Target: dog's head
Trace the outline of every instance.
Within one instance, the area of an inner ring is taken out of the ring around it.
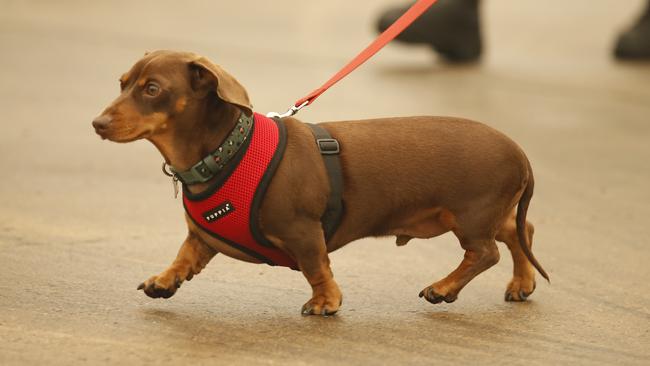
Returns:
[[[150,138],[179,130],[193,128],[192,123],[197,123],[192,115],[209,103],[226,103],[238,107],[248,115],[252,115],[252,108],[246,91],[236,79],[222,69],[205,58],[192,53],[169,51],[156,51],[147,54],[120,78],[121,94],[92,123],[96,133],[104,139],[119,142],[128,142],[143,138]]]

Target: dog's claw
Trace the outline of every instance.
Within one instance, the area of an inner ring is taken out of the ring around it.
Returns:
[[[323,317],[327,317],[332,316],[336,314],[338,310],[334,310],[332,311],[326,307],[322,310],[321,314]]]
[[[302,309],[300,313],[304,316],[315,315],[320,315],[324,317],[332,316],[332,315],[336,314],[338,310],[331,310],[327,307],[323,307],[320,312],[316,312],[313,305],[309,304],[305,304]]]
[[[505,301],[510,302],[522,302],[527,300],[531,293],[527,293],[523,290],[519,290],[516,294],[518,298],[515,297],[515,293],[511,291],[507,291],[505,294]]]
[[[308,305],[304,305],[301,312],[302,315],[309,315],[313,314],[313,310],[312,306]]]
[[[137,290],[143,290],[145,288],[145,284],[144,282],[140,284],[137,288]]]

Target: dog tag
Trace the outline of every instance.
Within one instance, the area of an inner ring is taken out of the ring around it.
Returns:
[[[174,199],[178,199],[177,198],[179,192],[178,183],[178,179],[175,175],[173,178],[172,176],[172,182],[174,193]]]

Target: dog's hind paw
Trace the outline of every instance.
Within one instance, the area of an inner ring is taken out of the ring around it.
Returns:
[[[182,282],[177,276],[173,277],[170,277],[162,275],[153,276],[144,282],[140,284],[137,288],[139,290],[143,290],[146,295],[152,298],[169,298],[174,295],[178,288],[180,288]]]
[[[533,293],[536,287],[536,282],[533,280],[524,281],[524,280],[517,278],[513,278],[510,283],[509,283],[504,296],[505,301],[520,302],[526,301],[529,296]]]

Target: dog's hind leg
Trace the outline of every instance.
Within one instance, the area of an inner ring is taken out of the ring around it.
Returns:
[[[515,210],[511,214],[497,233],[496,239],[506,244],[511,253],[513,261],[513,277],[506,288],[505,297],[505,301],[525,301],[532,293],[535,289],[535,272],[534,268],[523,252],[520,245],[517,233]],[[534,227],[530,222],[526,222],[526,234],[528,243],[532,246],[532,239],[534,231]]]
[[[461,263],[453,272],[443,279],[427,287],[420,292],[419,296],[434,304],[440,303],[443,301],[450,303],[456,300],[459,292],[468,283],[477,275],[496,264],[499,259],[499,253],[494,238],[470,238],[462,236],[455,232],[459,239],[462,247],[465,251],[464,257]]]

